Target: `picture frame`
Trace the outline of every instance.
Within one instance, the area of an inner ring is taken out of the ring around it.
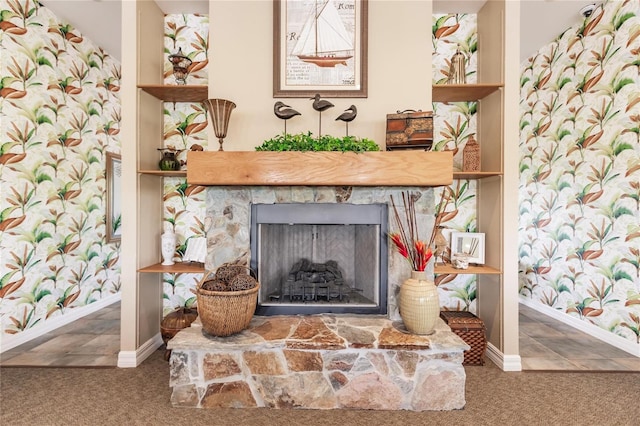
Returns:
[[[273,0],[273,97],[296,98],[312,98],[316,93],[324,97],[351,98],[367,98],[368,20],[368,0],[277,0]],[[321,25],[318,34],[338,33],[338,37],[330,37],[341,41],[334,44],[329,43],[331,51],[315,52],[315,31],[311,30],[319,18],[321,22],[330,21],[330,25]],[[308,50],[313,45],[313,52]],[[315,13],[316,7],[319,13]]]
[[[107,243],[116,243],[121,241],[121,234],[122,228],[121,220],[122,216],[121,201],[121,155],[110,152],[106,152],[106,170],[105,174],[106,178],[106,218],[105,222],[106,228],[106,239]]]
[[[478,264],[485,264],[485,233],[454,232],[451,233],[451,251],[452,257],[457,254],[465,254],[469,263]]]

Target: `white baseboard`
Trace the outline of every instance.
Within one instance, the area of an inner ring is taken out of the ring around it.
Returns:
[[[559,311],[549,306],[536,303],[528,299],[520,298],[519,302],[537,311],[575,328],[610,345],[636,356],[640,357],[640,346],[635,342],[614,334],[595,325]]]
[[[3,332],[0,335],[0,353],[7,351],[36,338],[44,335],[54,330],[97,311],[121,300],[121,293],[117,293],[99,300],[83,307],[68,310],[64,315],[57,316],[42,323],[17,334],[7,334]]]
[[[508,372],[518,371],[522,371],[522,367],[521,358],[519,355],[504,355],[499,349],[489,342],[487,345],[487,349],[485,355],[495,364],[504,371],[510,371]]]
[[[118,358],[117,366],[120,368],[134,368],[139,365],[164,343],[161,334],[158,333],[139,347],[136,351],[119,351]]]

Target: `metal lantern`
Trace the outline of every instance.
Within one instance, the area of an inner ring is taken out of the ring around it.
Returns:
[[[187,76],[189,72],[188,68],[192,63],[191,59],[185,56],[180,47],[178,52],[174,54],[169,55],[168,59],[172,63],[173,69],[173,73],[177,84],[181,85],[185,85]]]

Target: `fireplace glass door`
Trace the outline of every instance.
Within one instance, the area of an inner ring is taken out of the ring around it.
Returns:
[[[386,252],[387,206],[380,204],[364,205],[307,203],[301,204],[252,205],[252,229],[251,233],[252,267],[257,270],[260,287],[257,313],[262,315],[320,313],[386,313],[386,273],[387,269]]]

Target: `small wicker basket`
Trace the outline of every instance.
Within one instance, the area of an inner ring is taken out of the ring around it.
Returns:
[[[257,293],[260,287],[259,283],[253,288],[247,290],[233,291],[213,291],[205,290],[200,287],[205,283],[213,271],[209,271],[204,274],[197,287],[196,291],[198,311],[203,330],[210,335],[220,337],[226,337],[240,332],[248,327],[256,308],[257,302]]]

